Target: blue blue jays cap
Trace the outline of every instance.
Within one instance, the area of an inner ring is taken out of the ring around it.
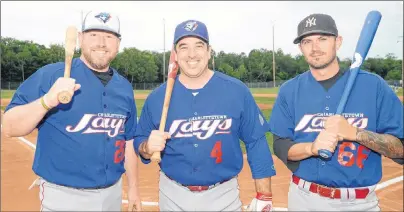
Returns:
[[[175,30],[174,40],[174,44],[178,43],[179,40],[185,37],[190,36],[194,36],[199,38],[203,40],[207,43],[209,44],[209,39],[208,32],[207,28],[205,24],[199,21],[195,20],[188,20],[183,22],[178,25],[177,26]]]

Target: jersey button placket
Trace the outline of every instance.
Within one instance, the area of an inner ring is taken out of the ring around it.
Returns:
[[[193,135],[191,140],[193,143],[193,149],[194,155],[196,160],[195,159],[192,163],[192,173],[196,173],[198,170],[194,161],[199,161],[198,160],[198,154],[199,150],[198,145],[199,140],[197,138],[195,134],[194,136],[194,125],[193,127],[194,122],[192,120],[191,125]],[[197,96],[193,96],[192,106],[193,114],[192,114],[195,118],[198,114],[197,110],[196,112],[197,100]]]
[[[330,106],[326,105],[325,110],[328,112],[330,108],[328,107]],[[330,96],[328,95],[325,96],[326,100],[329,100],[330,100]],[[328,101],[327,102],[326,104],[329,104]]]

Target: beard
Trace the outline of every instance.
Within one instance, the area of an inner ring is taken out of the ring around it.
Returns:
[[[330,59],[323,63],[318,63],[312,62],[307,59],[306,58],[306,62],[310,65],[309,66],[315,69],[323,69],[329,66],[336,58],[336,54],[333,54]]]
[[[105,57],[101,59],[97,59],[96,56],[91,56],[91,51],[89,52],[83,52],[84,57],[88,62],[91,67],[96,70],[101,70],[107,68],[110,64],[110,63],[113,59],[113,57],[111,56],[105,56]]]

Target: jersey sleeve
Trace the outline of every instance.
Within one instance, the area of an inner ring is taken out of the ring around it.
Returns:
[[[150,111],[149,104],[150,98],[149,100],[150,94],[148,98],[149,99],[146,99],[145,103],[142,109],[141,115],[138,122],[136,129],[134,141],[134,146],[136,153],[140,156],[141,160],[144,164],[147,164],[151,162],[151,161],[152,160],[143,158],[139,152],[139,147],[142,142],[148,139],[149,136],[152,130],[156,129],[153,123]]]
[[[383,79],[380,79],[379,90],[377,101],[377,123],[376,132],[382,134],[389,134],[397,137],[398,138],[404,138],[403,121],[403,104],[394,92]]]
[[[6,106],[5,112],[14,107],[27,104],[34,101],[38,99],[48,92],[55,80],[49,72],[49,68],[46,66],[39,69],[35,72],[20,85],[13,96],[11,102]]]
[[[271,133],[283,138],[289,138],[293,140],[294,136],[294,120],[291,112],[290,112],[288,103],[286,98],[285,91],[282,87],[281,87],[273,108],[269,122],[269,130]]]
[[[126,140],[130,140],[134,138],[136,130],[137,124],[137,110],[135,101],[134,96],[133,90],[132,89],[130,101],[131,107],[131,111],[127,120],[125,124],[125,128],[127,132],[125,134],[125,138]]]
[[[267,132],[268,128],[268,124],[265,119],[262,113],[258,107],[251,93],[248,90],[246,96],[244,100],[244,108],[243,112],[241,116],[240,135],[241,140],[245,143],[247,155],[247,159],[251,169],[253,179],[257,179],[274,176],[276,173],[274,166],[272,155],[269,148],[265,133]]]

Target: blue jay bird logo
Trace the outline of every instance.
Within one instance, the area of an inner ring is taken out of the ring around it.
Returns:
[[[184,27],[185,30],[189,31],[193,31],[197,29],[198,25],[196,21],[191,21],[193,22],[187,22]]]
[[[108,22],[110,20],[111,16],[110,14],[105,12],[101,12],[101,13],[95,16],[95,18],[98,18],[99,19],[104,23]]]

